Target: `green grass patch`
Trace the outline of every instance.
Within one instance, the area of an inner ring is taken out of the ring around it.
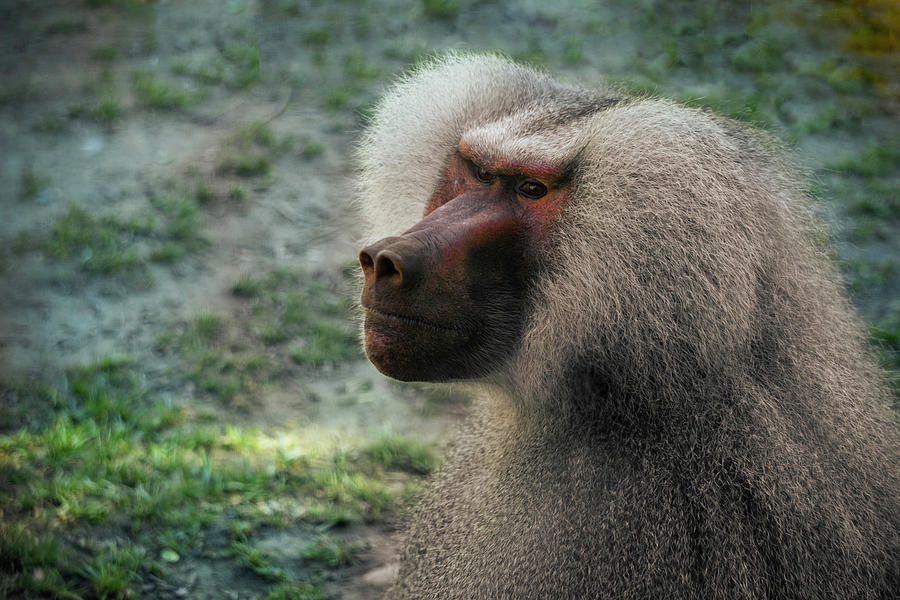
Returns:
[[[215,192],[205,183],[207,182],[201,180],[197,182],[194,188],[194,198],[200,205],[208,204],[214,201],[216,197]]]
[[[385,467],[401,470],[422,475],[430,474],[436,468],[437,460],[433,452],[430,448],[412,440],[396,435],[385,435],[377,442],[367,447],[365,451],[368,456]]]
[[[454,19],[458,14],[462,5],[462,0],[422,0],[422,7],[423,13],[426,17],[431,19],[446,20]]]
[[[300,548],[300,557],[319,573],[353,563],[362,546],[320,533],[341,524],[370,521],[406,502],[404,495],[382,481],[382,467],[361,449],[334,450],[332,446],[295,437],[279,437],[221,422],[163,400],[147,387],[135,364],[125,359],[106,359],[68,371],[66,389],[0,384],[10,417],[0,425],[0,501],[4,514],[0,529],[0,597],[123,598],[136,596],[149,575],[167,580],[169,564],[208,560],[229,561],[231,569],[247,568],[259,578],[259,587],[271,597],[322,598],[317,579],[299,581],[273,563],[253,540],[259,532],[288,527],[304,538],[317,540]],[[214,338],[222,334],[218,321],[207,314],[197,327],[198,335]],[[404,476],[411,487],[421,481],[414,475]]]
[[[343,295],[329,289],[301,273],[285,270],[276,270],[260,277],[246,275],[235,282],[231,293],[249,303],[232,318],[202,313],[191,322],[178,325],[157,339],[158,347],[178,352],[184,360],[188,376],[203,391],[228,404],[244,406],[261,392],[269,381],[280,378],[299,365],[307,369],[331,367],[360,355],[358,340],[349,313],[351,304]]]
[[[563,44],[562,57],[563,63],[570,65],[578,65],[583,63],[585,59],[582,39],[571,37],[565,39]]]
[[[19,196],[21,200],[26,201],[34,200],[47,186],[50,180],[49,178],[39,173],[30,165],[26,165],[21,172]]]
[[[123,111],[120,98],[112,92],[101,96],[100,100],[91,110],[91,116],[96,120],[102,122],[108,122],[113,120],[120,116]]]
[[[816,114],[799,121],[794,128],[797,133],[805,135],[829,133],[834,130],[841,129],[851,131],[858,130],[862,122],[862,116],[849,107],[827,107]]]
[[[246,202],[247,197],[246,192],[241,186],[235,185],[229,188],[228,192],[228,196],[229,200],[239,204]]]
[[[888,383],[893,393],[895,409],[900,410],[900,309],[895,308],[875,324],[869,326],[869,338],[886,372]]]
[[[354,84],[340,84],[331,89],[324,97],[324,107],[331,111],[339,111],[348,108],[356,94],[359,92],[359,87]]]
[[[142,216],[125,219],[114,214],[94,216],[81,206],[70,205],[68,212],[54,223],[49,236],[42,248],[49,257],[62,260],[77,260],[81,269],[87,272],[106,275],[126,272],[145,267],[148,261],[171,263],[185,256],[188,252],[201,246],[203,242],[197,232],[200,220],[195,200],[182,193],[172,192],[153,199],[149,211]]]
[[[121,51],[117,48],[110,46],[102,46],[104,47],[99,47],[93,50],[90,55],[92,60],[102,63],[111,63],[119,60],[122,55]]]
[[[39,96],[39,92],[32,82],[26,78],[7,78],[0,86],[0,106],[16,105],[20,105]]]
[[[129,544],[121,546],[111,543],[82,567],[81,572],[95,595],[100,598],[115,598],[128,596],[131,586],[139,578],[143,566],[146,562],[146,551],[143,547]]]
[[[256,278],[250,275],[244,275],[232,286],[231,291],[235,296],[247,298],[254,298],[260,296],[264,289],[264,284],[262,279]]]
[[[701,97],[686,95],[679,99],[688,106],[705,108],[722,115],[738,120],[750,123],[763,128],[771,129],[780,119],[776,116],[777,108],[772,97],[758,93],[736,94],[724,92],[707,94]]]
[[[325,150],[325,146],[318,142],[307,139],[301,140],[300,153],[301,157],[306,160],[312,160],[322,155]]]
[[[57,134],[65,132],[68,128],[68,124],[65,118],[57,114],[50,114],[40,118],[34,123],[33,128],[36,132],[44,133]]]
[[[289,578],[283,570],[272,567],[269,560],[262,551],[245,542],[233,542],[230,549],[230,553],[242,567],[249,569],[262,578],[280,582],[284,582]]]
[[[273,586],[267,593],[266,600],[327,600],[327,598],[319,588],[312,584],[303,582],[301,583],[296,582],[294,583],[286,583]]]
[[[842,159],[828,163],[827,168],[862,177],[885,177],[897,172],[900,167],[900,146],[894,145],[871,145],[858,154],[846,157]]]
[[[290,354],[293,361],[304,366],[316,367],[328,363],[337,363],[360,355],[355,331],[348,325],[350,302],[343,296],[339,295],[316,282],[291,271],[277,270],[259,278],[245,276],[238,281],[233,288],[234,295],[255,299],[256,312],[250,324],[258,340],[269,345],[291,342]]]
[[[200,99],[201,94],[196,91],[187,90],[160,79],[148,69],[140,68],[135,71],[133,75],[134,90],[140,103],[146,107],[164,110],[174,110],[187,108],[197,103]]]
[[[218,169],[220,173],[230,174],[245,178],[253,178],[267,176],[272,171],[272,159],[280,154],[289,144],[284,140],[279,140],[271,129],[268,124],[260,122],[251,122],[241,126],[230,138],[225,146],[222,157],[219,162]]]
[[[234,90],[245,90],[255,85],[260,79],[259,45],[255,32],[247,30],[238,30],[222,36],[221,40],[214,46],[217,52],[214,56],[197,59],[192,58],[176,62],[172,68],[172,72],[177,75],[190,78],[202,85],[224,85]]]
[[[232,74],[228,81],[230,87],[240,90],[246,89],[256,84],[260,77],[259,43],[255,38],[242,42],[231,43],[222,49],[222,55],[232,68]]]
[[[328,363],[338,362],[358,356],[358,340],[355,333],[342,324],[336,324],[326,319],[315,319],[308,323],[308,327],[304,327],[300,334],[300,343],[291,350],[291,357],[294,362],[301,365],[316,367]],[[291,338],[286,336],[284,342]]]
[[[249,178],[265,176],[269,174],[272,167],[271,162],[266,156],[257,156],[247,155],[226,159],[220,162],[219,167],[219,171],[223,173],[230,173],[242,177]]]
[[[108,67],[104,67],[96,82],[89,84],[88,91],[92,97],[69,108],[68,114],[69,118],[87,118],[103,123],[109,123],[120,117],[124,110],[123,103],[113,74]]]
[[[154,205],[156,209],[162,216],[164,220],[160,229],[161,235],[168,239],[186,243],[198,241],[197,230],[200,224],[200,216],[196,200],[186,192],[177,190],[162,195],[154,199]]]
[[[841,266],[846,278],[846,284],[849,290],[855,293],[884,287],[897,276],[897,261],[890,259],[884,259],[879,262],[874,263],[857,260],[844,262]]]
[[[188,375],[203,391],[226,403],[253,397],[267,380],[277,376],[277,368],[267,357],[230,341],[228,329],[222,316],[212,313],[202,312],[179,332],[163,336],[158,341],[159,346],[175,348],[187,360],[189,368]]]
[[[249,311],[240,311],[239,318],[228,321],[222,316],[202,313],[192,322],[180,325],[157,339],[158,347],[177,351],[185,360],[189,377],[205,392],[229,404],[242,405],[256,396],[270,380],[280,378],[296,364],[308,369],[330,366],[358,357],[360,353],[354,326],[350,322],[350,302],[342,295],[323,286],[313,279],[300,273],[286,270],[276,270],[260,277],[248,275],[241,277],[232,287],[232,294],[248,302]]]
[[[303,40],[306,44],[314,47],[321,48],[328,46],[332,40],[332,33],[326,29],[317,29],[306,32],[303,36]]]
[[[277,148],[279,144],[278,140],[274,133],[268,124],[263,122],[251,122],[241,126],[232,137],[233,143],[244,148],[254,145],[266,148],[273,149]]]
[[[769,73],[781,70],[785,68],[784,57],[785,49],[777,42],[764,36],[751,39],[736,49],[731,57],[731,65],[738,71],[745,71],[757,73]]]
[[[382,69],[376,64],[367,60],[363,54],[356,52],[351,52],[346,55],[344,61],[344,65],[346,76],[354,80],[365,81],[371,81],[377,79],[382,75]]]
[[[855,217],[866,217],[881,220],[900,220],[900,194],[898,194],[897,187],[888,180],[874,179],[868,179],[865,183],[860,197],[848,205],[848,212]]]
[[[53,225],[50,237],[44,248],[48,256],[59,259],[76,259],[81,269],[91,273],[112,274],[135,268],[142,262],[133,243],[133,231],[124,223],[114,216],[95,217],[81,207],[73,205],[69,208],[68,212]]]
[[[359,542],[347,543],[341,540],[335,540],[326,535],[321,535],[315,543],[307,545],[300,554],[305,561],[325,564],[332,567],[344,566],[352,564],[356,561],[358,554],[365,548],[364,544]]]
[[[49,35],[78,33],[87,31],[87,24],[84,19],[68,17],[55,20],[47,24],[44,29],[44,32]]]

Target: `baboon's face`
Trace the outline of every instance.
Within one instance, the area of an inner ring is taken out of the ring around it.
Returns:
[[[524,318],[526,289],[533,278],[539,253],[547,243],[546,232],[568,194],[559,171],[541,164],[523,165],[478,155],[464,143],[449,161],[440,188],[428,204],[423,220],[399,236],[385,238],[361,250],[360,261],[365,277],[361,301],[365,311],[365,346],[368,357],[382,373],[403,381],[441,381],[473,378],[489,374],[509,356],[519,339]]]

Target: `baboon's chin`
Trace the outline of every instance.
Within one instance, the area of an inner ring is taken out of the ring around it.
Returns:
[[[383,374],[401,381],[439,382],[467,377],[464,361],[469,343],[469,336],[458,330],[430,325],[408,318],[367,311],[364,328],[366,354],[375,367]]]

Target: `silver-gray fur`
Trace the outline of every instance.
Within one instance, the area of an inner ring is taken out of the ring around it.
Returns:
[[[876,368],[866,353],[861,326],[844,297],[819,224],[779,146],[766,135],[730,121],[665,101],[570,89],[531,70],[497,57],[450,55],[422,67],[397,83],[379,106],[360,147],[359,200],[371,240],[400,233],[420,220],[448,159],[462,140],[487,155],[563,166],[571,175],[571,199],[549,233],[550,245],[528,294],[529,316],[516,352],[496,374],[474,385],[473,416],[416,513],[391,598],[439,599],[508,598],[894,598],[900,586],[900,467],[897,428]]]

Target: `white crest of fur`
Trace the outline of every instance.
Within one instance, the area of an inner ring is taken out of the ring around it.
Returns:
[[[467,132],[472,136],[472,141],[494,147],[505,156],[535,157],[542,144],[545,151],[558,151],[545,132],[533,138],[534,146],[528,144],[528,138],[517,139],[509,146],[509,132],[502,133],[509,121],[521,124],[547,114],[546,106],[529,116],[529,105],[541,104],[547,90],[558,88],[549,78],[501,57],[449,54],[424,65],[398,81],[377,107],[371,124],[361,141],[357,154],[361,171],[357,193],[357,200],[362,213],[367,219],[366,242],[401,233],[420,220],[427,202],[436,189],[448,158]]]

